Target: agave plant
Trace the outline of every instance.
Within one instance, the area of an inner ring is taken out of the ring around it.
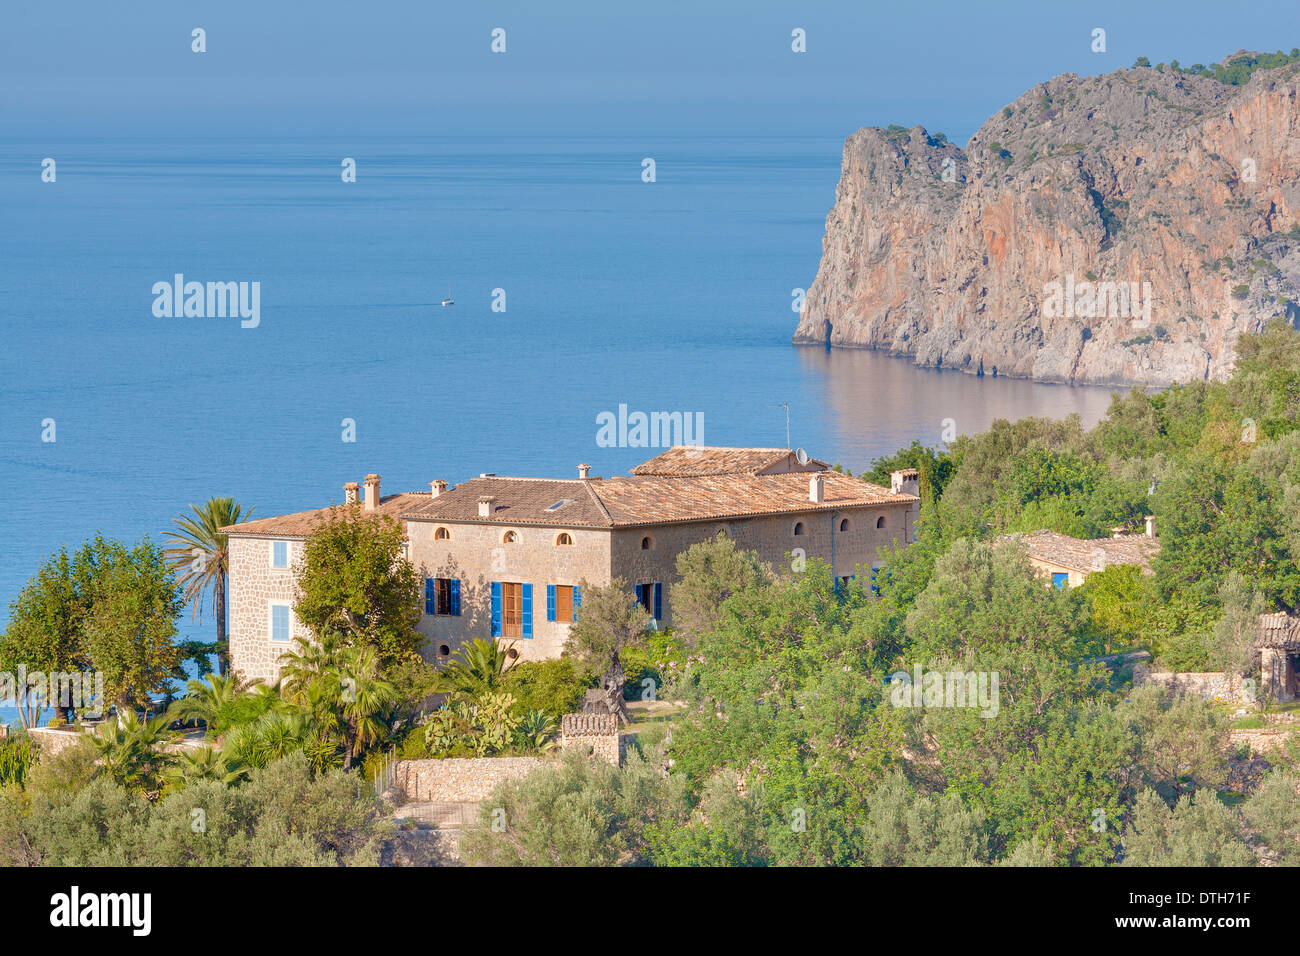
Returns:
[[[557,725],[553,718],[539,710],[534,710],[527,713],[521,718],[517,731],[525,747],[532,750],[543,752],[553,749],[557,744],[555,737]]]
[[[219,672],[224,673],[230,669],[226,629],[226,580],[229,568],[228,538],[220,529],[247,519],[256,508],[250,508],[246,511],[231,498],[211,498],[202,507],[191,504],[192,515],[181,514],[174,520],[177,530],[166,532],[172,544],[163,552],[171,566],[180,572],[179,580],[185,600],[193,603],[195,617],[201,621],[204,596],[210,591],[217,632],[216,648]]]

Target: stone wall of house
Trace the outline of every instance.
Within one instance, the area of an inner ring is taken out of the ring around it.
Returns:
[[[453,758],[398,761],[394,768],[393,792],[399,802],[475,803],[486,799],[497,785],[504,781],[522,778],[547,763],[546,759],[531,757],[500,757],[496,758]]]
[[[1243,682],[1239,675],[1220,672],[1180,672],[1152,671],[1148,665],[1139,664],[1134,667],[1133,682],[1135,686],[1150,682],[1159,684],[1171,690],[1201,697],[1208,700],[1217,699],[1230,702],[1253,702],[1249,686],[1243,686]]]
[[[310,638],[310,632],[291,610],[297,596],[296,579],[293,567],[302,556],[304,539],[232,536],[229,540],[229,593],[227,597],[230,617],[229,641],[233,668],[249,679],[272,683],[279,678],[279,656],[293,649],[295,637]],[[279,601],[290,604],[290,641],[274,642],[271,638],[271,606]],[[289,569],[278,569],[271,566],[273,540],[288,541]]]
[[[444,660],[472,639],[491,637],[491,582],[531,583],[533,587],[533,638],[512,638],[518,660],[539,660],[559,658],[568,635],[570,622],[547,622],[547,585],[578,585],[584,580],[594,587],[610,581],[610,533],[606,530],[575,528],[517,526],[446,521],[408,521],[409,555],[421,578],[440,577],[460,579],[461,616],[423,616],[418,628],[427,638],[424,656],[431,661]],[[445,541],[434,537],[439,528],[445,528],[451,536]],[[557,545],[560,533],[567,533],[574,543]],[[507,531],[514,531],[518,540],[507,545],[504,541]]]
[[[640,583],[662,583],[662,627],[673,625],[668,586],[679,579],[676,570],[677,556],[695,543],[711,540],[724,531],[740,549],[756,552],[760,559],[778,569],[789,569],[788,555],[801,548],[806,559],[819,558],[830,563],[834,537],[834,574],[841,577],[856,574],[860,565],[869,577],[871,567],[878,566],[881,549],[895,542],[907,544],[914,540],[918,503],[912,502],[807,514],[793,514],[721,521],[698,522],[614,530],[612,538],[612,576],[624,579],[630,587]],[[885,526],[876,527],[882,517]],[[794,533],[800,524],[802,533]]]
[[[1030,564],[1038,574],[1049,579],[1055,573],[1066,573],[1068,587],[1073,588],[1081,586],[1087,577],[1084,573],[1044,559],[1030,556],[1029,560]]]
[[[578,749],[585,754],[608,762],[619,767],[625,755],[626,743],[624,735],[619,732],[618,717],[612,714],[567,714],[562,717],[560,742],[562,750]]]

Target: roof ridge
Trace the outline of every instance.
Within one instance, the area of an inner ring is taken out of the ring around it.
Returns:
[[[595,490],[591,481],[586,481],[581,483],[583,483],[592,500],[596,505],[605,519],[612,525],[617,524],[601,499],[599,495]]]

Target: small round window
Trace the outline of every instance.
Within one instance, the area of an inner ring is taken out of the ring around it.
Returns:
[[[512,531],[507,531],[503,537],[503,543],[512,544],[518,542],[518,535],[516,531],[510,530]]]
[[[444,527],[440,527],[435,531],[434,540],[449,540],[451,536],[449,530]]]
[[[562,533],[557,536],[556,543],[557,546],[567,546],[573,544],[573,539],[568,533]]]
[[[805,528],[803,522],[797,522],[794,527],[793,534],[796,536],[802,536],[805,532]]]
[[[849,519],[845,518],[840,520],[839,528],[840,532],[845,532],[849,531],[850,525]]]

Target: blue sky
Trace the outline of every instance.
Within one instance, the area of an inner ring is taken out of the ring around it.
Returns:
[[[1138,55],[1187,63],[1216,61],[1238,48],[1275,49],[1300,45],[1296,0],[1129,2],[729,2],[662,0],[635,4],[593,0],[473,4],[404,0],[319,0],[292,4],[258,0],[21,3],[9,0],[0,12],[0,112],[9,137],[101,135],[428,135],[846,135],[860,125],[920,124],[962,143],[986,117],[1030,86],[1061,72],[1099,73],[1130,65]],[[1107,29],[1108,53],[1090,52],[1092,28]],[[490,30],[507,30],[507,53],[489,52]],[[208,52],[190,52],[190,30],[206,29]],[[790,31],[806,29],[808,53],[791,53]]]

